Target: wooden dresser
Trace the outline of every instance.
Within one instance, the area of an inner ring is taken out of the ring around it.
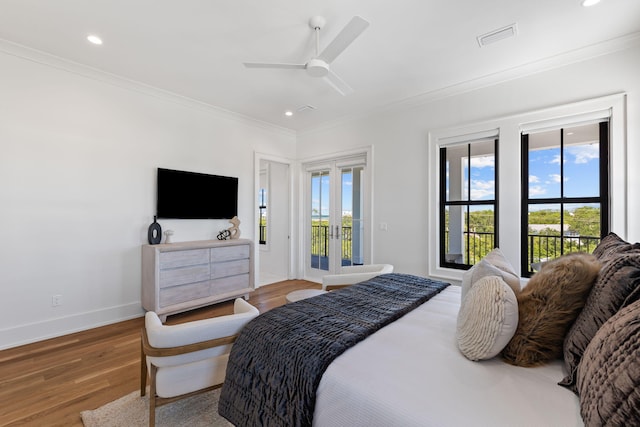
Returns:
[[[212,240],[174,243],[142,246],[142,305],[144,309],[156,312],[162,320],[166,320],[166,316],[242,296],[247,298],[249,293],[254,290],[253,241],[245,239],[235,240]]]

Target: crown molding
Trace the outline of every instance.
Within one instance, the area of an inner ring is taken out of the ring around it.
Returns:
[[[344,125],[357,120],[384,113],[400,112],[408,109],[417,108],[436,101],[510,81],[592,59],[597,57],[640,46],[640,31],[617,38],[528,63],[459,83],[430,91],[394,102],[353,115],[298,131],[298,136],[320,132]]]
[[[0,52],[26,60],[61,70],[90,79],[163,100],[189,108],[206,112],[227,120],[231,120],[243,124],[295,138],[296,132],[292,130],[246,116],[241,114],[183,96],[137,81],[113,74],[79,63],[0,38]]]

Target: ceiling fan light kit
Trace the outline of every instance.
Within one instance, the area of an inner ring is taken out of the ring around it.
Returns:
[[[325,77],[329,72],[329,65],[324,61],[320,59],[315,58],[306,63],[306,68],[307,72],[310,76],[317,77]]]
[[[315,16],[309,19],[309,26],[316,32],[316,56],[310,59],[304,64],[268,63],[262,63],[244,62],[245,67],[250,68],[302,69],[306,70],[308,75],[315,77],[322,77],[332,87],[338,92],[343,95],[347,95],[353,92],[353,89],[330,69],[330,64],[334,60],[369,26],[369,22],[359,16],[355,16],[325,48],[321,53],[320,50],[320,31],[326,23],[326,19],[321,16]]]

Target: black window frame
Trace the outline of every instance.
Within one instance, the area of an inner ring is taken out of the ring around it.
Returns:
[[[499,161],[498,138],[493,138],[494,144],[494,177],[495,187],[494,199],[490,200],[471,200],[471,178],[468,179],[467,200],[452,201],[448,201],[446,196],[447,146],[442,146],[439,150],[439,170],[440,176],[439,187],[439,220],[440,224],[439,231],[439,265],[443,268],[449,268],[461,270],[469,270],[474,264],[465,264],[446,261],[446,241],[447,237],[446,228],[446,210],[448,206],[466,206],[466,223],[469,224],[470,210],[470,206],[490,205],[494,205],[494,231],[493,248],[498,247],[499,243]],[[467,147],[467,157],[469,160],[469,169],[471,164],[471,147],[475,141],[470,141],[466,143]],[[466,259],[469,260],[470,256],[469,233],[466,233],[467,244],[466,245]]]
[[[561,133],[560,138],[560,197],[554,198],[529,198],[529,136],[531,132],[527,133],[521,132],[521,187],[522,191],[521,208],[521,277],[531,277],[534,272],[529,267],[529,206],[533,204],[560,204],[560,231],[564,227],[564,208],[565,204],[588,203],[600,203],[600,239],[609,234],[610,220],[609,210],[610,203],[609,183],[610,179],[609,150],[610,143],[609,134],[609,120],[599,121],[599,197],[564,197],[564,156],[565,152],[564,141],[564,130],[573,126],[569,124],[559,129]],[[561,242],[572,237],[560,233]],[[560,253],[564,255],[564,245],[560,243]]]

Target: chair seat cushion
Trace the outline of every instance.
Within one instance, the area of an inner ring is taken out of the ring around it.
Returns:
[[[228,353],[218,357],[206,359],[178,366],[166,367],[158,370],[156,377],[156,392],[159,397],[164,398],[177,396],[210,387],[224,382],[228,357]]]

